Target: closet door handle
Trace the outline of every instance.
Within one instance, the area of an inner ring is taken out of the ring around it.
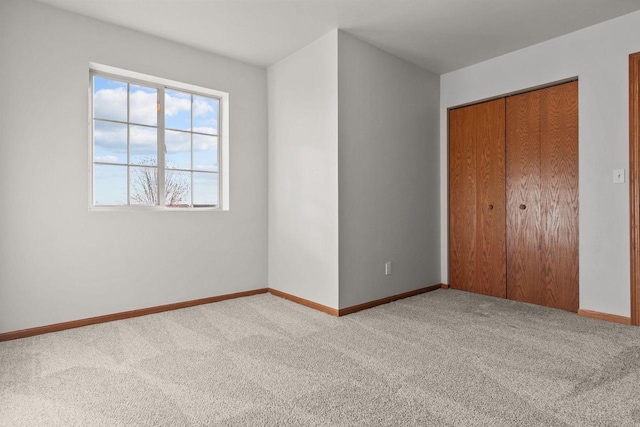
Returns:
[[[488,206],[488,210],[493,210],[494,207],[493,204],[489,204]]]
[[[526,209],[526,205],[524,204],[520,204],[519,209],[524,210]]]

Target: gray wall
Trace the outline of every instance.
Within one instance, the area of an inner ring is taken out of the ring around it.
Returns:
[[[338,308],[338,141],[337,30],[325,36],[268,69],[269,118],[269,151],[268,160],[269,182],[269,287],[334,308]]]
[[[579,80],[579,168],[580,308],[625,316],[630,315],[629,206],[629,184],[612,184],[612,169],[628,168],[629,123],[628,118],[628,55],[640,50],[640,11],[583,30],[441,76],[441,109],[442,223],[442,278],[447,283],[447,189],[447,127],[446,114],[447,108],[577,76]]]
[[[333,308],[342,308],[440,283],[439,150],[438,141],[439,87],[438,77],[340,31],[334,31],[268,69],[269,93],[269,286]],[[391,276],[384,275],[385,260],[394,263]]]
[[[439,77],[340,31],[339,36],[339,132],[340,309],[346,307],[440,283],[440,240],[439,182],[440,176],[438,138],[439,110]],[[392,261],[392,275],[384,276],[385,261]]]
[[[33,2],[3,0],[0,5],[0,204],[0,333],[87,317],[265,287],[267,283],[267,71]],[[228,92],[231,106],[230,140],[230,212],[88,212],[89,183],[88,86],[89,61],[99,63]]]

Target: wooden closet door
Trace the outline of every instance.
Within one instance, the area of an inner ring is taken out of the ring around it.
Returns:
[[[561,85],[507,98],[507,140],[506,144],[507,164],[507,298],[577,312],[578,306],[578,172],[577,82]]]
[[[506,189],[507,206],[506,213],[507,243],[507,298],[541,305],[544,300],[543,292],[539,285],[540,275],[541,244],[540,239],[540,92],[536,91],[509,97],[506,101]]]
[[[577,312],[579,307],[578,214],[578,81],[545,89],[541,94],[541,207],[541,247],[541,284],[544,294],[544,305],[551,307]]]
[[[476,275],[476,168],[475,109],[468,107],[449,111],[449,120],[449,283],[452,288],[463,290],[471,290],[475,287]]]
[[[476,163],[477,179],[476,208],[477,230],[476,285],[474,291],[483,294],[506,298],[506,245],[505,200],[505,98],[495,100],[474,106],[476,110],[476,136],[477,140]]]
[[[449,171],[450,229],[449,241],[450,247],[450,284],[452,288],[501,297],[506,296],[505,193],[504,185],[505,175],[505,103],[504,98],[450,111]]]

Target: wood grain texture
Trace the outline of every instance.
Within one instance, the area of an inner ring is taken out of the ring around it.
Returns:
[[[630,160],[629,173],[630,201],[630,234],[631,296],[631,323],[640,327],[640,52],[629,56],[629,122],[630,126],[629,155]]]
[[[343,316],[385,304],[402,299],[437,290],[442,288],[445,285],[439,284],[431,286],[399,294],[380,299],[357,305],[345,308],[339,310],[339,316]]]
[[[507,295],[509,299],[543,305],[544,297],[543,292],[539,285],[540,279],[540,131],[540,91],[534,91],[507,98],[506,141],[506,191],[507,265]]]
[[[182,302],[111,314],[38,327],[15,331],[0,334],[0,342],[54,332],[96,324],[136,317],[178,309],[217,302],[225,300],[243,297],[260,294],[269,292],[267,288],[259,289],[229,294]]]
[[[506,298],[506,264],[505,179],[505,99],[502,98],[473,106],[476,114],[475,128],[477,145],[476,154],[476,228],[477,232],[476,251],[476,282],[472,290],[479,293]]]
[[[469,290],[474,289],[476,278],[475,272],[476,264],[476,171],[475,110],[472,106],[449,111],[449,286],[454,289]]]
[[[5,333],[0,333],[0,342],[6,341],[75,328],[101,323],[131,318],[189,307],[259,294],[268,293],[334,316],[342,316],[405,298],[447,287],[444,283],[435,285],[403,293],[338,310],[271,288],[265,288],[229,294],[141,309],[123,312],[55,324]]]
[[[578,217],[578,82],[574,81],[509,97],[452,110],[449,114],[449,256],[450,287],[457,289],[512,299],[576,312],[579,306]]]
[[[578,213],[578,82],[567,83],[507,98],[507,297],[511,299],[577,312],[579,306]]]
[[[333,316],[339,316],[339,310],[334,308],[333,308],[293,295],[271,288],[267,290],[271,294],[308,307],[329,314]]]
[[[540,93],[541,97],[540,151],[541,155],[541,232],[540,236],[541,246],[541,286],[543,293],[543,305],[550,307],[576,312],[579,308],[578,209],[578,81],[543,89]]]
[[[450,253],[450,284],[452,288],[501,297],[506,295],[505,197],[504,191],[505,179],[504,147],[505,141],[505,100],[501,99],[473,105],[450,111],[450,166],[449,171],[450,181],[450,227],[449,231]]]
[[[586,317],[594,319],[623,324],[630,325],[632,320],[628,317],[617,315],[588,310],[579,309],[576,313],[580,316]]]

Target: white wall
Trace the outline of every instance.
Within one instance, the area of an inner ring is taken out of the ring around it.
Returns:
[[[447,161],[447,108],[572,77],[579,76],[579,162],[580,308],[625,316],[630,316],[629,207],[629,185],[612,184],[612,170],[616,168],[628,168],[628,55],[640,50],[640,13],[634,13],[562,37],[441,76],[441,119],[440,134],[442,182],[441,191],[442,232],[441,237],[442,258],[441,271],[443,282],[447,283]]]
[[[340,31],[339,36],[339,133],[340,309],[440,283],[440,232],[439,189],[440,173],[438,140],[439,130],[439,77]],[[385,261],[392,261],[392,275],[384,276]]]
[[[337,31],[334,31],[268,69],[269,119],[269,150],[268,159],[269,181],[269,287],[334,308],[338,308],[338,128]]]
[[[32,2],[4,0],[0,3],[0,192],[0,332],[4,332],[152,306],[265,287],[267,283],[267,107],[265,70]],[[89,141],[87,119],[89,62],[100,63],[228,92],[231,106],[230,140],[230,212],[88,212]]]

